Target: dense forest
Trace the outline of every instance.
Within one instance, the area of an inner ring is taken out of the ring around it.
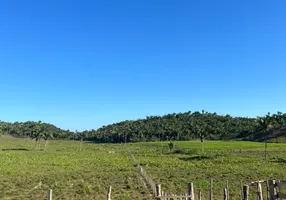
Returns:
[[[144,119],[132,120],[128,120],[121,122],[104,126],[96,130],[86,130],[81,132],[75,131],[63,130],[51,124],[31,121],[25,122],[19,122],[11,123],[0,121],[0,134],[8,134],[17,137],[29,137],[36,140],[63,139],[88,140],[96,142],[121,143],[128,142],[151,141],[174,140],[208,139],[212,140],[223,139],[239,139],[260,141],[265,139],[278,141],[278,139],[282,141],[286,134],[286,114],[281,112],[270,115],[269,112],[266,116],[254,118],[238,117],[233,117],[229,115],[219,115],[215,113],[203,112],[190,112],[169,114],[162,116],[151,116]]]

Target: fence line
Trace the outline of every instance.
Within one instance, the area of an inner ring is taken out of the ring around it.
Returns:
[[[156,185],[154,181],[149,177],[143,167],[141,166],[140,165],[136,160],[133,155],[129,152],[128,153],[132,160],[135,164],[139,171],[139,172],[143,178],[144,178],[148,185],[151,189],[154,195],[156,196],[157,192]]]
[[[286,180],[282,181],[274,180],[268,180],[266,181],[257,181],[251,182],[251,186],[256,185],[257,187],[257,199],[259,200],[263,200],[261,183],[265,183],[269,189],[267,189],[267,193],[269,193],[269,199],[267,194],[267,200],[271,200],[286,199],[286,194],[282,192],[281,191],[286,188]],[[169,200],[173,199],[190,200],[195,200],[195,194],[194,187],[193,183],[189,183],[188,186],[188,192],[189,193],[176,195],[177,194],[169,194],[163,191],[161,187],[161,184],[155,184],[155,198],[158,200]],[[249,200],[249,185],[243,185],[242,194],[241,200]],[[224,187],[223,192],[223,200],[229,200],[228,193],[228,189]],[[46,200],[52,200],[53,192],[50,188],[47,192]],[[213,185],[213,181],[211,178],[210,185],[210,199],[214,198],[213,197],[213,191],[212,189]],[[107,190],[107,200],[111,200],[111,186],[109,186]],[[201,196],[201,191],[198,191],[198,200],[201,200],[202,194]],[[22,197],[20,196],[16,196],[18,197]],[[11,198],[17,198],[13,197]]]
[[[188,200],[195,200],[195,196],[194,185],[193,183],[188,183],[187,189],[187,193],[183,194],[170,194],[162,190],[161,184],[157,184],[149,177],[144,169],[136,160],[132,154],[129,151],[128,153],[132,160],[135,164],[139,171],[139,172],[146,182],[152,191],[154,196],[157,200],[169,200],[173,199]],[[286,180],[260,180],[256,181],[250,183],[250,186],[256,186],[256,194],[258,200],[263,200],[263,193],[261,184],[266,183],[266,199],[271,200],[286,199],[286,193],[282,192],[286,190]],[[249,185],[242,185],[241,192],[241,200],[249,200]],[[226,187],[227,188],[223,188],[223,200],[230,200],[229,195],[228,181]],[[209,196],[209,200],[213,200],[213,179],[211,179],[210,181]],[[53,192],[51,188],[47,193],[46,200],[52,200],[53,196]],[[111,200],[111,186],[109,186],[107,190],[107,200]],[[41,182],[33,188],[27,193],[29,193],[33,190],[41,187],[42,183]],[[201,191],[198,191],[198,200],[202,200],[202,195]],[[21,196],[7,198],[5,199],[9,199],[16,198],[25,196],[27,195],[19,195]]]
[[[270,180],[266,180],[268,181],[256,181],[251,183],[251,185],[256,185],[257,187],[257,199],[259,200],[263,200],[262,194],[261,183],[265,183],[270,186],[269,187],[269,200],[271,200],[286,199],[286,194],[280,192],[280,189],[286,188],[286,180],[282,181]],[[161,184],[155,184],[155,198],[158,200],[169,200],[173,199],[188,200],[195,200],[195,194],[194,187],[193,183],[189,183],[188,186],[188,192],[189,193],[176,195],[177,194],[169,194],[163,191],[162,192]],[[242,194],[242,200],[249,200],[249,185],[243,185]],[[228,189],[224,187],[223,192],[223,200],[229,200],[228,193]],[[50,188],[47,192],[46,200],[52,200],[53,192]],[[213,181],[211,178],[210,185],[210,199],[213,199],[213,191],[212,189],[213,185]],[[107,190],[107,200],[111,200],[111,186],[109,186]],[[201,191],[198,191],[198,200],[201,200]]]
[[[191,200],[195,200],[195,194],[194,187],[193,183],[188,183],[188,189],[186,194],[178,194],[180,195],[172,194],[168,194],[162,190],[161,184],[157,184],[149,177],[144,169],[136,160],[132,154],[129,151],[128,153],[135,164],[141,174],[151,189],[154,195],[157,200],[168,200],[172,199]],[[283,193],[281,189],[286,188],[286,181],[280,180],[282,181],[269,180],[265,181],[261,180],[259,181],[253,181],[250,185],[256,185],[256,194],[258,200],[263,200],[262,188],[261,184],[266,182],[266,188],[267,200],[271,200],[286,199],[286,194]],[[250,191],[249,189],[249,185],[245,184],[241,189],[241,200],[249,200]],[[223,200],[230,200],[229,193],[229,187],[227,181],[226,188],[223,188]],[[213,200],[213,179],[211,179],[210,181],[209,200]],[[198,199],[201,200],[202,195],[201,191],[198,191]]]
[[[188,194],[183,194],[179,195],[169,194],[165,192],[161,189],[161,184],[157,184],[149,177],[144,169],[136,160],[133,155],[129,152],[128,153],[129,155],[136,166],[139,170],[139,172],[143,177],[152,191],[155,197],[155,198],[159,199],[168,200],[166,199],[176,198],[192,200],[194,200],[194,195],[193,184],[191,183],[188,184]]]

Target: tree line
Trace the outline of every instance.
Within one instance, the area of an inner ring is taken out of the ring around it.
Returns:
[[[144,119],[132,120],[128,120],[104,126],[96,130],[95,129],[82,131],[80,132],[61,129],[51,124],[41,122],[41,121],[36,122],[32,121],[11,123],[0,121],[0,134],[9,134],[16,137],[29,137],[38,142],[41,140],[59,139],[88,140],[96,142],[113,143],[118,143],[146,141],[186,140],[197,139],[211,139],[209,140],[230,139],[261,140],[267,138],[283,136],[284,132],[279,132],[286,124],[286,114],[281,112],[270,115],[270,113],[262,117],[253,118],[241,117],[233,117],[229,115],[219,115],[216,113],[210,113],[203,110],[201,112],[197,112],[174,113],[161,116],[149,116]]]

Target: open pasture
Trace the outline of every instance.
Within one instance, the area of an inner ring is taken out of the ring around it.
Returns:
[[[81,152],[79,141],[50,141],[46,150],[34,150],[35,142],[29,139],[14,138],[7,136],[1,136],[0,141],[0,185],[0,199],[26,200],[31,199],[45,199],[47,189],[53,189],[53,199],[105,199],[108,185],[112,185],[112,199],[124,200],[143,199],[152,199],[152,195],[145,185],[127,152],[131,152],[140,164],[154,181],[161,184],[164,191],[177,194],[186,193],[188,183],[193,181],[196,191],[201,190],[203,199],[207,198],[210,177],[214,179],[214,199],[222,199],[222,192],[228,180],[231,199],[239,199],[241,183],[248,184],[252,181],[271,178],[276,179],[282,179],[286,174],[286,144],[268,144],[268,161],[264,160],[264,143],[229,141],[205,141],[205,155],[200,154],[201,145],[199,141],[181,142],[175,142],[173,152],[168,152],[168,142],[117,144],[97,144],[85,142]],[[42,149],[45,143],[41,143]]]
[[[241,199],[241,188],[242,184],[249,184],[253,181],[272,179],[285,179],[286,171],[286,144],[268,144],[267,161],[264,160],[264,144],[255,142],[227,141],[209,141],[205,142],[205,154],[201,156],[201,145],[199,141],[192,141],[188,142],[174,142],[175,148],[173,153],[151,153],[152,147],[156,146],[158,152],[162,151],[167,152],[167,143],[141,143],[138,151],[133,153],[137,160],[153,179],[157,183],[163,184],[161,189],[169,193],[180,194],[186,193],[188,183],[193,181],[195,188],[195,192],[202,191],[202,199],[209,199],[209,184],[211,177],[214,181],[214,199],[223,199],[223,190],[226,186],[228,181],[230,195],[230,199]],[[256,186],[250,186],[251,199],[255,199]],[[150,152],[140,152],[140,149],[149,149]],[[262,190],[266,191],[265,186]]]

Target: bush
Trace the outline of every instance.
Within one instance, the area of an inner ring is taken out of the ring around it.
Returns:
[[[173,142],[171,140],[168,144],[169,150],[171,152],[173,150],[174,146]]]

